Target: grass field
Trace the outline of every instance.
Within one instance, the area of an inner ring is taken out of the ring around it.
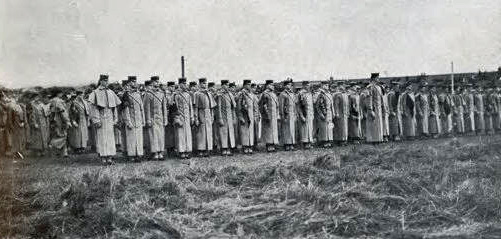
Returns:
[[[501,136],[488,136],[392,143],[377,146],[363,145],[269,154],[259,153],[249,156],[196,158],[185,161],[173,160],[136,164],[123,162],[106,168],[89,156],[68,159],[28,159],[20,161],[1,160],[0,214],[8,215],[0,220],[1,237],[73,238],[303,238],[501,238]]]

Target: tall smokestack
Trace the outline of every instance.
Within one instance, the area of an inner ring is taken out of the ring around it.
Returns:
[[[183,79],[185,76],[185,63],[184,56],[182,56],[181,59],[182,77]]]

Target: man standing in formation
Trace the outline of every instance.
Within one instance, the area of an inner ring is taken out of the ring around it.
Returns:
[[[196,132],[196,148],[199,152],[199,156],[208,157],[213,148],[213,134],[212,129],[213,125],[213,112],[216,106],[216,103],[214,99],[212,94],[207,90],[207,81],[204,77],[199,80],[199,90],[194,93],[194,112]]]
[[[365,133],[366,141],[372,143],[378,143],[383,142],[383,114],[386,112],[383,112],[383,95],[381,87],[378,85],[379,77],[379,73],[372,73],[370,82],[367,88],[367,93],[365,103],[366,111],[365,109],[366,125],[366,129]]]
[[[193,106],[190,93],[189,92],[186,85],[187,81],[186,78],[179,78],[178,83],[179,88],[173,95],[173,100],[172,111],[174,122],[174,128],[176,139],[176,149],[179,154],[180,158],[184,159],[189,157],[189,155],[192,151],[192,135],[191,126],[194,120]]]
[[[416,114],[418,130],[418,135],[421,137],[427,137],[429,134],[429,116],[430,112],[429,105],[429,100],[426,86],[421,86],[420,91],[417,95],[416,98]]]
[[[429,130],[430,136],[431,134],[433,138],[438,138],[438,137],[442,132],[441,122],[440,117],[440,107],[439,98],[437,94],[437,90],[436,86],[432,86],[430,89],[430,94],[429,98],[430,102],[430,109],[429,126]]]
[[[317,138],[318,142],[322,144],[323,147],[330,147],[333,140],[333,130],[334,126],[333,121],[333,106],[332,95],[328,92],[329,86],[327,82],[322,83],[322,88],[320,88],[318,97],[316,101],[315,108],[315,113],[316,111],[315,117],[317,120],[318,133]]]
[[[298,111],[297,109],[299,120],[299,133],[300,141],[303,145],[305,149],[310,149],[314,141],[314,128],[313,124],[314,118],[314,112],[313,95],[308,81],[303,81],[302,88],[298,94]]]
[[[83,153],[87,147],[88,135],[88,125],[89,109],[87,101],[84,98],[82,90],[76,90],[76,96],[70,105],[69,115],[70,117],[71,126],[69,130],[69,142],[72,148],[76,150],[79,153]]]
[[[286,151],[294,150],[293,144],[294,146],[296,142],[295,132],[296,114],[296,98],[292,90],[293,86],[292,79],[287,79],[284,83],[284,90],[280,93],[279,98],[279,113],[281,120],[281,128],[280,126],[281,134],[281,139]]]
[[[349,99],[344,87],[339,86],[336,91],[333,95],[333,107],[334,113],[333,111],[334,124],[335,128],[334,129],[334,139],[338,145],[343,145],[347,144],[349,128],[348,130],[349,108]]]
[[[131,161],[135,162],[139,161],[144,154],[143,128],[145,125],[144,107],[141,95],[137,88],[137,76],[129,76],[125,86],[122,105],[122,120],[125,127],[124,131],[125,137],[125,143],[124,141],[125,148],[124,152]]]
[[[235,131],[233,123],[235,119],[233,117],[233,113],[236,107],[236,102],[233,94],[229,91],[228,87],[229,81],[227,80],[221,80],[221,89],[216,98],[216,102],[217,106],[215,114],[215,118],[217,123],[217,128],[219,144],[218,144],[221,149],[221,154],[226,156],[231,155],[231,149],[236,147],[235,135]]]
[[[273,80],[266,80],[265,87],[266,87],[261,97],[259,105],[262,118],[262,141],[266,144],[267,152],[272,152],[276,150],[275,148],[279,143],[278,129],[279,113],[279,105],[278,98],[274,92]]]
[[[143,98],[145,119],[145,125],[147,129],[148,140],[149,144],[147,149],[153,159],[163,159],[163,153],[165,149],[165,132],[164,132],[166,124],[168,123],[166,119],[165,114],[167,110],[167,103],[165,99],[164,94],[158,87],[159,80],[159,76],[152,76],[149,82],[145,85],[147,86],[145,94]]]
[[[251,80],[243,80],[243,88],[237,98],[237,114],[238,124],[240,136],[240,142],[243,148],[243,152],[246,154],[250,154],[253,153],[254,139],[254,114],[255,110],[254,98],[251,91]]]
[[[90,114],[90,121],[95,130],[96,150],[104,164],[113,164],[112,156],[116,155],[116,150],[114,130],[114,126],[118,120],[118,114],[117,107],[121,104],[121,100],[118,97],[112,90],[108,89],[108,75],[100,75],[98,86],[98,88],[91,92],[88,98],[88,101],[91,105],[92,112]]]

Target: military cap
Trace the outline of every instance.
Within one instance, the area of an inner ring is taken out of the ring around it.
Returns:
[[[105,74],[101,74],[99,77],[99,81],[106,80],[106,82],[109,78],[109,76]]]
[[[144,82],[144,85],[147,86],[151,85],[152,81],[150,80],[148,80]]]
[[[229,87],[236,87],[236,84],[234,82],[230,82],[232,83],[229,83]]]
[[[178,79],[178,84],[186,84],[187,80],[187,79],[183,77]]]
[[[229,80],[221,80],[221,85],[225,85],[229,83]]]
[[[121,83],[123,85],[125,85],[129,83],[131,81],[127,80],[122,80]]]
[[[135,82],[137,81],[137,77],[135,76],[128,76],[128,81]]]
[[[288,85],[293,83],[293,82],[292,78],[290,78],[286,79],[283,83],[284,85]]]
[[[215,83],[213,82],[209,82],[208,85],[208,87],[214,87],[215,85]]]
[[[274,83],[273,80],[266,80],[265,83],[265,85],[272,84]]]
[[[243,81],[243,85],[246,85],[251,84],[251,80],[249,79],[244,79]]]
[[[251,86],[253,88],[257,86],[257,84],[256,83],[252,83]]]
[[[198,84],[196,82],[192,81],[193,82],[189,82],[189,86],[195,86]]]
[[[207,79],[205,78],[201,78],[198,80],[200,84],[208,82],[207,81]]]
[[[150,79],[152,81],[159,81],[159,76],[151,76]]]
[[[303,81],[302,84],[303,86],[308,85],[309,85],[309,81]]]
[[[378,78],[379,77],[379,73],[371,73],[371,79]]]
[[[167,86],[174,86],[175,84],[176,83],[172,81],[168,81],[170,82],[167,82]]]

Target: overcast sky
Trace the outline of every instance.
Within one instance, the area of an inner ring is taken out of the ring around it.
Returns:
[[[0,0],[0,84],[11,87],[88,84],[96,81],[99,73],[109,73],[112,81],[122,80],[128,75],[138,75],[141,82],[153,74],[159,74],[164,81],[176,80],[180,75],[180,56],[185,55],[187,62],[187,76],[191,81],[202,76],[215,81],[226,79],[239,82],[246,77],[262,83],[265,79],[284,80],[288,75],[297,80],[323,80],[331,75],[337,78],[350,78],[367,77],[371,72],[378,71],[384,76],[415,75],[424,72],[429,74],[450,72],[450,62],[454,61],[455,71],[460,72],[497,69],[501,64],[501,8],[499,0],[391,0],[344,1],[338,0],[315,1],[311,0],[178,0]]]

